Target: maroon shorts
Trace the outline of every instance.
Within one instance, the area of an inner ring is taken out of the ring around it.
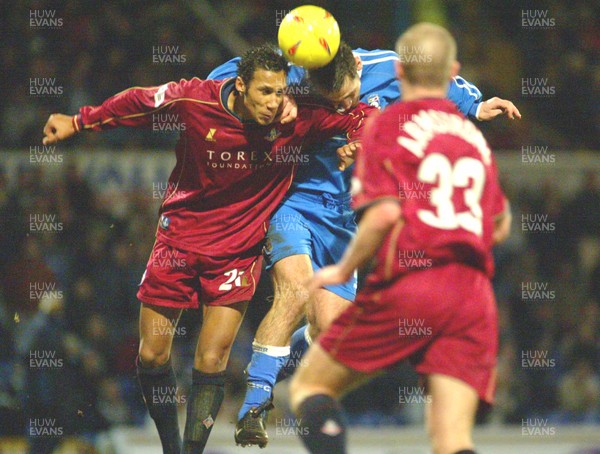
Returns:
[[[495,388],[495,369],[498,344],[496,303],[490,281],[484,273],[462,264],[455,263],[407,274],[388,286],[377,288],[369,285],[357,294],[356,304],[347,309],[320,338],[320,345],[337,360],[348,367],[362,372],[369,373],[389,368],[407,357],[421,375],[437,373],[454,377],[467,383],[477,391],[481,400],[492,404]]]
[[[261,273],[262,257],[260,245],[237,257],[223,258],[215,258],[181,250],[156,240],[136,296],[141,301],[152,305],[179,308],[198,308],[200,304],[219,306],[251,300]]]

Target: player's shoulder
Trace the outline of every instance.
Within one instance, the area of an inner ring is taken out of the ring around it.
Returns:
[[[234,57],[211,71],[208,75],[206,79],[211,80],[222,80],[227,78],[236,76],[239,62],[242,59],[239,57]]]
[[[353,49],[353,54],[361,59],[363,66],[367,66],[388,61],[398,60],[399,58],[397,53],[391,50],[380,50],[382,49],[366,50],[361,48]]]
[[[228,79],[222,80],[216,80],[202,79],[195,77],[190,79],[181,79],[177,84],[182,91],[182,96],[191,100],[205,101],[210,102],[219,102],[221,90]]]
[[[409,150],[416,156],[423,156],[428,144],[433,137],[440,135],[449,136],[452,143],[458,146],[447,152],[457,156],[464,152],[468,154],[475,153],[486,164],[491,164],[493,159],[490,148],[484,136],[477,126],[462,114],[453,103],[445,99],[422,99],[403,103],[398,103],[398,107],[406,109],[398,112],[400,135],[403,137],[398,139],[398,143]],[[458,143],[468,143],[467,147],[462,146]]]

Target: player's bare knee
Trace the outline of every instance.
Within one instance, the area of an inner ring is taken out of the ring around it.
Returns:
[[[229,349],[227,348],[219,348],[217,349],[211,349],[197,352],[195,358],[194,365],[196,369],[207,373],[218,372],[225,370]]]
[[[160,349],[151,347],[142,343],[139,352],[139,359],[142,366],[149,368],[154,368],[159,367],[164,365],[168,362],[170,355],[170,351],[167,349]]]

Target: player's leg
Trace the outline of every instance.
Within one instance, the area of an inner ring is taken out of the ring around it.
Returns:
[[[188,400],[183,453],[189,454],[202,452],[205,446],[224,397],[225,370],[233,343],[243,319],[248,303],[247,301],[224,306],[208,306],[204,308],[202,325],[199,336],[194,361],[194,368],[192,372],[192,386]]]
[[[179,453],[181,448],[181,439],[177,416],[177,400],[169,397],[175,397],[177,390],[176,378],[170,359],[170,355],[174,332],[181,313],[180,309],[155,306],[142,303],[140,311],[140,341],[139,354],[137,360],[137,374],[146,406],[156,425],[161,441],[164,453]]]
[[[244,402],[239,412],[235,436],[236,442],[243,445],[253,444],[266,445],[268,437],[264,423],[265,413],[262,408],[269,408],[273,388],[280,370],[290,355],[289,341],[295,327],[303,316],[308,295],[305,284],[312,274],[312,267],[309,255],[300,254],[286,257],[276,262],[270,270],[274,286],[274,300],[271,308],[259,326],[253,344],[253,353],[251,362],[248,367],[247,388]]]
[[[333,195],[325,194],[316,198],[306,194],[300,193],[295,196],[302,205],[296,209],[304,216],[310,235],[312,269],[316,271],[323,267],[339,262],[352,238],[356,229],[353,211],[349,207],[350,196],[346,194]],[[290,357],[278,377],[278,381],[291,375],[296,367],[301,363],[302,356],[311,343],[319,334],[327,329],[333,320],[347,308],[355,300],[357,284],[357,277],[355,273],[349,281],[341,285],[331,286],[318,290],[308,302],[306,315],[309,323],[299,329],[292,335]]]
[[[350,369],[337,361],[318,344],[314,344],[309,349],[305,358],[306,364],[310,366],[299,368],[292,380],[290,387],[290,402],[292,409],[299,419],[301,427],[300,434],[305,445],[312,454],[342,454],[346,452],[345,424],[343,420],[341,407],[337,399],[344,393],[369,378],[369,375]]]
[[[340,292],[337,287],[348,287],[352,285],[335,286],[330,289],[318,289],[309,300],[306,306],[306,316],[308,324],[302,326],[293,333],[291,338],[289,358],[281,369],[277,377],[277,382],[285,379],[292,375],[296,369],[302,362],[303,355],[320,333],[327,330],[331,323],[336,318],[348,307],[352,304],[352,301],[345,298],[347,292]],[[340,296],[340,293],[345,296]]]
[[[282,259],[275,263],[271,270],[274,287],[274,296],[273,305],[259,326],[254,340],[252,361],[248,369],[248,389],[245,401],[239,413],[239,420],[252,408],[259,405],[269,399],[279,371],[290,355],[289,345],[290,339],[295,328],[303,316],[308,298],[308,292],[305,286],[306,282],[312,275],[312,268],[310,257],[306,255],[294,255]]]
[[[434,454],[474,453],[474,446],[472,438],[472,431],[479,398],[476,390],[464,382],[456,378],[439,374],[432,374],[427,377],[427,386],[428,392],[431,397],[431,403],[427,404],[426,413],[426,425],[432,444]]]
[[[326,331],[333,321],[352,304],[352,301],[329,289],[320,289],[314,293],[314,297],[310,299],[307,309],[307,317],[310,327],[309,331],[310,337],[314,339],[322,332]]]
[[[297,211],[298,205],[287,200],[272,217],[263,251],[266,263],[274,284],[274,300],[271,308],[259,326],[253,345],[253,355],[247,370],[248,376],[247,381],[248,387],[244,402],[239,412],[235,438],[239,444],[266,444],[268,438],[264,424],[264,408],[270,404],[272,389],[279,371],[288,358],[290,337],[304,313],[308,294],[305,285],[312,275],[312,269],[310,257],[310,235],[302,214]]]

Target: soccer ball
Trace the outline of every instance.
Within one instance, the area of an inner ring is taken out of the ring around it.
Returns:
[[[289,12],[284,18],[278,30],[278,42],[284,56],[293,63],[308,69],[315,69],[326,65],[334,58],[338,50],[340,42],[340,33],[338,24],[334,17],[323,8],[311,5],[303,5]]]

